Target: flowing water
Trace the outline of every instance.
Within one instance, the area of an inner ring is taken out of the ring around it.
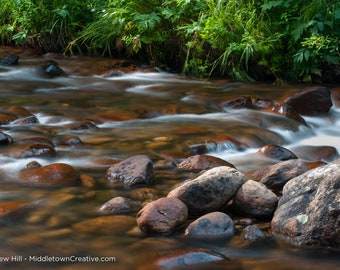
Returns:
[[[136,199],[152,200],[164,196],[177,184],[193,176],[188,173],[179,172],[169,165],[191,155],[191,146],[205,145],[210,155],[219,157],[233,164],[241,171],[245,173],[273,164],[272,160],[262,158],[255,153],[265,144],[276,144],[294,150],[301,146],[333,146],[340,153],[340,87],[332,87],[333,105],[329,114],[321,117],[304,117],[308,126],[301,125],[292,120],[257,109],[226,110],[223,106],[224,101],[241,96],[257,96],[267,100],[278,101],[288,94],[307,87],[303,85],[274,86],[269,84],[197,80],[163,72],[140,72],[127,73],[120,76],[102,77],[114,60],[82,57],[66,57],[51,54],[42,56],[34,55],[31,51],[2,47],[0,51],[0,57],[13,53],[20,55],[19,65],[0,68],[0,108],[19,106],[26,108],[36,116],[39,122],[27,125],[10,124],[1,126],[1,131],[11,136],[15,142],[29,138],[47,138],[54,142],[69,135],[80,139],[83,143],[69,146],[56,146],[57,156],[50,158],[16,158],[0,153],[0,193],[0,203],[29,205],[29,207],[20,207],[0,223],[0,268],[15,269],[22,267],[29,269],[110,269],[147,269],[149,264],[169,252],[200,248],[205,248],[231,258],[225,261],[210,264],[209,269],[310,269],[340,268],[337,252],[325,250],[313,251],[293,248],[271,237],[252,245],[244,246],[237,238],[221,243],[190,241],[182,238],[181,233],[164,237],[144,237],[133,222],[136,212],[120,217],[121,223],[109,233],[93,231],[87,222],[84,228],[75,225],[98,216],[97,209],[106,201],[116,196],[124,196]],[[81,185],[71,187],[47,189],[24,186],[7,180],[33,160],[43,165],[60,162],[74,166],[80,174],[93,180],[95,184],[89,187]],[[106,187],[104,179],[106,169],[115,161],[130,157],[136,154],[146,154],[154,161],[156,180],[152,187],[132,189]],[[69,76],[51,79],[41,76],[35,67],[48,59],[54,59]],[[63,263],[59,261],[47,262],[45,255],[54,256],[59,260],[64,257],[82,258],[87,256],[114,257],[115,262],[98,263],[84,262]],[[10,146],[1,146],[1,153],[5,153]],[[269,232],[267,223],[262,223],[263,230]],[[73,128],[85,121],[84,128]],[[208,266],[196,266],[192,269],[204,269]]]

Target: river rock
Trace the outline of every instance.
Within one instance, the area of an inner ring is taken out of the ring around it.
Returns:
[[[190,269],[195,269],[191,266],[199,265],[203,265],[212,262],[225,260],[226,258],[221,255],[213,253],[209,250],[203,249],[198,249],[196,250],[187,250],[178,252],[174,252],[166,255],[158,259],[154,264],[157,269],[181,269],[186,267],[190,267]],[[149,265],[146,269],[151,269]],[[201,270],[201,267],[197,268]]]
[[[189,238],[201,239],[208,240],[219,240],[233,237],[234,233],[234,223],[232,219],[226,214],[222,212],[211,212],[200,217],[188,225],[185,231],[185,236]]]
[[[40,157],[53,157],[57,154],[54,148],[48,145],[44,144],[40,144],[36,143],[38,144],[16,144],[7,149],[4,155],[9,156],[13,158],[21,158]]]
[[[226,166],[221,166],[210,169],[196,178],[185,182],[178,187],[172,190],[168,195],[168,197],[174,197],[179,199],[185,203],[188,208],[190,216],[202,215],[211,212],[221,210],[232,198],[245,181],[245,175],[233,168]]]
[[[0,145],[5,145],[14,143],[13,142],[13,138],[7,134],[6,134],[2,132],[0,132]]]
[[[64,69],[60,68],[57,62],[53,60],[47,60],[40,68],[39,73],[40,73],[44,76],[50,78],[54,78],[62,76],[66,76],[66,73],[62,70]]]
[[[106,171],[106,178],[110,184],[125,183],[123,184],[127,186],[144,185],[149,185],[152,181],[154,177],[153,164],[149,157],[145,155],[135,155],[112,166]]]
[[[245,227],[241,234],[241,238],[246,241],[250,242],[254,242],[259,239],[266,237],[266,236],[257,225],[250,225]]]
[[[126,214],[132,212],[139,205],[132,200],[124,197],[118,196],[104,203],[98,210],[99,214],[109,215],[122,214]]]
[[[253,104],[251,98],[247,96],[243,96],[238,98],[233,99],[223,102],[223,104],[222,105],[225,110],[230,109],[237,109],[248,108],[252,108]]]
[[[267,169],[264,169],[260,182],[272,190],[276,190],[281,191],[285,183],[291,179],[309,170],[308,166],[300,159],[292,159],[283,161],[271,166]]]
[[[336,148],[332,146],[298,146],[293,149],[294,153],[300,158],[307,161],[314,162],[320,161],[325,162],[331,162],[339,158],[340,156]]]
[[[271,228],[274,235],[283,237],[294,246],[319,248],[324,247],[330,247],[339,248],[340,244],[340,225],[339,221],[340,213],[340,159],[322,167],[318,167],[292,179],[284,186],[281,198],[271,223]]]
[[[275,104],[275,105],[271,107],[269,111],[273,113],[281,115],[296,121],[306,126],[307,126],[307,124],[303,117],[288,105],[285,103],[278,103],[280,104]]]
[[[280,160],[297,159],[297,156],[289,150],[283,147],[278,145],[269,144],[264,146],[257,152],[257,153],[264,156],[269,158],[272,159]]]
[[[172,232],[183,224],[186,220],[188,216],[188,210],[185,204],[180,200],[176,198],[161,198],[147,204],[138,212],[137,217],[137,222],[138,226],[144,233],[149,234],[168,234]]]
[[[323,113],[327,113],[332,106],[331,93],[330,88],[322,86],[316,86],[318,87],[313,87],[309,89],[293,94],[284,100],[284,104],[287,104],[287,106],[299,114],[303,115],[314,116],[319,115]]]
[[[11,106],[5,109],[6,113],[9,113],[14,115],[18,117],[16,118],[23,118],[27,117],[34,116],[29,110],[23,107],[19,106]]]
[[[0,65],[5,66],[10,66],[18,64],[19,58],[19,56],[15,55],[9,55],[3,58],[0,58]]]
[[[3,112],[0,112],[0,125],[6,125],[16,120],[17,120],[18,117],[12,114]]]
[[[194,172],[199,172],[203,170],[208,170],[215,167],[222,166],[228,166],[232,168],[235,168],[235,166],[228,162],[219,158],[207,155],[196,155],[187,158],[178,165],[178,169]]]
[[[245,182],[237,192],[233,200],[232,207],[235,212],[244,214],[247,216],[254,217],[260,219],[264,219],[268,218],[272,216],[275,210],[278,201],[278,197],[263,184],[253,180],[249,180]]]
[[[18,182],[32,186],[41,187],[55,187],[66,186],[75,184],[78,179],[78,175],[74,168],[68,164],[62,163],[55,163],[51,164],[41,167],[28,169],[21,171],[18,175]]]

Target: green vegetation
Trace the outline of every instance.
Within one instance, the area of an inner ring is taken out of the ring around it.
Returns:
[[[220,76],[227,76],[242,80],[282,80],[309,81],[322,76],[322,72],[340,64],[340,4],[338,0],[313,0],[309,1],[295,0],[148,0],[11,0],[0,0],[0,43],[5,44],[17,44],[34,47],[44,51],[63,52],[67,54],[80,53],[92,55],[116,56],[143,60],[158,66],[163,65],[186,74],[199,77]]]

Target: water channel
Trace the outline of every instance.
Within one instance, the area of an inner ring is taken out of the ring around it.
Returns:
[[[274,163],[274,161],[257,156],[256,152],[265,144],[277,144],[293,151],[302,146],[333,146],[340,152],[340,86],[332,87],[333,106],[328,114],[320,117],[304,117],[307,127],[292,120],[260,109],[229,110],[223,107],[224,101],[241,96],[254,96],[276,102],[293,92],[310,86],[306,84],[277,86],[267,83],[245,83],[216,80],[198,80],[164,72],[139,71],[113,76],[102,76],[117,60],[99,58],[73,57],[52,54],[36,55],[28,50],[3,47],[0,51],[0,57],[14,53],[20,56],[19,65],[0,68],[0,109],[16,106],[24,107],[37,117],[38,122],[26,125],[12,123],[0,126],[0,130],[13,138],[15,142],[32,138],[44,138],[55,142],[56,155],[52,157],[32,157],[20,158],[6,154],[10,146],[2,146],[0,150],[0,203],[5,210],[12,205],[28,205],[28,207],[19,207],[7,220],[0,223],[0,261],[6,257],[12,259],[11,263],[0,262],[7,269],[94,269],[153,269],[148,265],[169,252],[203,248],[228,256],[228,260],[209,264],[209,269],[339,269],[340,261],[337,252],[326,250],[307,250],[294,248],[270,237],[249,246],[243,246],[236,238],[222,243],[209,243],[184,239],[180,233],[161,237],[147,237],[141,234],[134,222],[136,211],[120,217],[111,232],[92,230],[88,224],[81,226],[82,222],[99,216],[97,209],[106,201],[116,196],[123,196],[145,201],[164,196],[177,184],[191,177],[191,173],[180,172],[170,165],[190,156],[193,145],[206,145],[208,154],[221,158],[233,164],[239,170],[246,173]],[[24,168],[30,161],[36,161],[43,165],[60,162],[74,166],[83,178],[92,180],[95,185],[88,186],[80,184],[75,186],[49,189],[26,186],[8,180],[13,175]],[[113,163],[137,154],[147,154],[154,161],[156,180],[152,186],[132,189],[106,187],[103,179],[106,171]],[[43,262],[42,256],[46,256],[84,256],[115,257],[115,262],[95,264],[90,262],[75,263]],[[69,76],[50,79],[40,75],[36,67],[48,59],[54,59]],[[62,145],[57,142],[66,138],[78,138],[82,143]],[[207,269],[207,264],[184,269]],[[269,232],[268,221],[261,224],[264,231]],[[313,157],[303,156],[306,161],[312,161]]]

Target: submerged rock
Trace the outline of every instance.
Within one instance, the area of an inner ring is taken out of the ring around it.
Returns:
[[[225,260],[226,258],[221,255],[215,254],[209,250],[201,249],[196,250],[189,250],[177,252],[172,253],[162,257],[153,264],[159,269],[178,269],[192,266],[205,264],[211,262]],[[150,269],[149,267],[146,269]]]
[[[180,226],[185,222],[188,216],[188,210],[186,206],[183,202],[176,198],[161,198],[157,200],[152,202],[151,202],[146,205],[138,212],[137,217],[137,223],[139,227],[144,233],[151,234],[168,234],[172,232]]]
[[[215,167],[222,166],[228,166],[232,168],[235,168],[235,166],[228,162],[219,158],[211,156],[205,155],[196,155],[187,158],[178,165],[178,168],[184,170],[194,172],[199,172],[204,170],[208,170]]]
[[[185,232],[185,236],[189,238],[201,239],[206,240],[219,240],[233,237],[234,233],[234,223],[232,219],[226,214],[222,212],[212,212],[207,214],[200,217],[194,221],[186,228]]]
[[[241,238],[246,241],[250,242],[254,242],[259,239],[263,238],[267,237],[266,236],[257,225],[250,225],[245,227],[241,234]]]
[[[41,187],[58,187],[71,185],[75,184],[78,179],[78,174],[73,167],[67,164],[61,163],[50,164],[45,166],[36,168],[32,168],[21,171],[18,175],[18,179],[19,183],[20,183],[32,186]]]
[[[136,209],[136,208],[139,204],[128,198],[118,196],[104,203],[97,211],[101,214],[107,215],[120,214],[126,214],[131,212]]]
[[[19,56],[15,55],[9,55],[3,58],[0,58],[0,65],[5,66],[10,66],[18,64],[19,58]]]
[[[281,198],[271,223],[271,228],[274,235],[282,236],[294,246],[298,246],[318,248],[327,247],[339,248],[340,244],[340,222],[339,218],[340,214],[340,159],[329,164],[312,170],[292,179],[284,186]]]
[[[215,211],[219,211],[223,207],[230,201],[240,187],[245,181],[245,175],[233,168],[225,166],[220,167],[212,168],[194,179],[186,181],[178,187],[172,190],[168,195],[168,197],[174,197],[179,199],[185,203],[189,211],[189,215],[193,216],[200,215]]]
[[[270,144],[263,146],[257,153],[266,157],[273,159],[280,160],[297,159],[297,156],[289,150],[281,146]]]
[[[154,177],[153,164],[149,157],[145,155],[135,155],[112,166],[107,170],[106,174],[106,178],[110,184],[114,184],[123,183],[127,186],[144,185],[149,185],[152,181]]]

